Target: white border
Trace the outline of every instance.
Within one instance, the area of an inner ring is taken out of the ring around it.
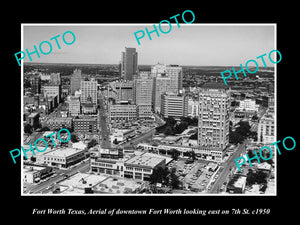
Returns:
[[[198,193],[192,194],[33,194],[23,193],[23,154],[21,154],[21,186],[20,190],[21,192],[21,196],[57,196],[61,197],[68,196],[106,196],[146,196],[144,197],[153,196],[167,196],[171,197],[184,196],[182,197],[189,196],[197,197],[206,196],[225,196],[229,197],[234,196],[241,196],[245,197],[250,196],[277,196],[277,162],[277,154],[274,154],[275,170],[275,194],[196,194]],[[21,23],[21,52],[24,48],[23,42],[24,26],[145,26],[152,25],[152,23],[131,23],[127,24],[111,23]],[[181,23],[180,26],[274,26],[274,49],[277,49],[277,23],[224,23],[226,24],[218,23],[205,23],[201,24],[197,23],[185,24]],[[274,88],[275,120],[275,140],[277,140],[277,64],[274,64],[274,71],[275,75],[274,80]],[[23,82],[23,76],[24,70],[23,65],[23,59],[21,62],[21,143],[23,146]],[[172,25],[176,25],[176,23],[171,23]],[[163,26],[167,26],[166,24],[162,24]],[[276,59],[277,61],[277,54]]]

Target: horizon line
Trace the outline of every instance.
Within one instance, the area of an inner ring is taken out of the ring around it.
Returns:
[[[61,62],[57,63],[49,62],[21,62],[25,65],[26,64],[71,64],[88,65],[120,65],[120,63],[83,63]],[[193,67],[191,66],[204,67],[240,67],[240,65],[231,65],[227,66],[223,65],[192,65],[174,64],[168,64],[163,63],[163,65],[171,65],[186,66]],[[157,64],[140,64],[137,66],[150,66],[155,65]],[[265,68],[266,67],[262,67],[266,69],[271,68],[275,68],[274,64],[273,66],[268,66]],[[251,68],[253,67],[249,67],[247,68]]]

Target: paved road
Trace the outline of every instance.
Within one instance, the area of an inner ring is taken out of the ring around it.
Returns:
[[[102,148],[110,148],[111,146],[111,144],[109,138],[109,134],[110,134],[107,122],[107,119],[105,107],[103,96],[99,91],[98,99],[99,107],[99,115],[100,131],[99,135],[101,136],[101,142],[100,144]]]
[[[120,146],[127,147],[128,147],[132,145],[135,145],[144,141],[145,140],[149,139],[155,132],[155,127],[148,130],[148,131],[137,136],[123,144]]]
[[[63,175],[67,175],[71,176],[78,172],[82,172],[88,170],[89,168],[89,160],[88,160],[83,163],[80,163],[72,168],[67,170],[59,170],[58,172],[59,174],[52,178],[44,182],[43,182],[31,187],[31,188],[26,191],[26,192],[35,193],[42,192],[40,191],[46,190],[46,188],[64,179]]]
[[[239,155],[245,153],[245,145],[246,145],[248,141],[246,139],[243,143],[238,146],[236,150],[229,158],[226,162],[220,164],[224,167],[224,168],[222,172],[216,180],[209,193],[218,193],[218,191],[226,180],[231,170],[229,169],[235,169],[236,166],[235,159],[241,156]]]

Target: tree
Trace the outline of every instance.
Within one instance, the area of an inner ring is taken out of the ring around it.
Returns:
[[[247,137],[250,132],[251,126],[250,126],[248,121],[241,121],[237,124],[240,125],[236,128],[235,132],[236,132],[243,136],[243,137]]]
[[[261,184],[267,183],[267,173],[264,172],[259,170],[259,171],[256,172],[256,183]]]
[[[24,128],[24,132],[28,134],[32,134],[32,126],[29,124],[25,124]]]
[[[167,184],[169,181],[168,174],[169,176],[170,171],[165,167],[157,166],[159,167],[154,168],[152,173],[150,177],[150,183],[153,184],[158,183],[162,183],[163,185],[163,183]]]
[[[177,160],[180,154],[180,151],[179,151],[175,149],[172,149],[170,150],[171,156],[174,160]]]
[[[96,140],[94,139],[92,139],[89,143],[88,141],[87,147],[88,149],[92,147],[93,147],[98,144]]]
[[[168,126],[164,129],[164,133],[167,137],[169,135],[173,135],[174,133],[173,134],[173,129],[169,126]]]
[[[70,139],[72,143],[80,142],[79,141],[79,140],[78,136],[73,133],[72,132],[71,137]]]
[[[176,189],[179,188],[181,182],[179,180],[177,175],[176,174],[176,169],[174,168],[172,168],[170,174],[170,187],[171,185],[172,189]]]
[[[265,183],[261,186],[263,187],[260,187],[259,191],[263,192],[264,193],[266,191],[267,187],[267,183]]]
[[[174,131],[175,134],[181,134],[184,130],[188,128],[188,122],[184,121],[181,122],[181,123],[175,126]]]
[[[246,183],[246,185],[251,186],[254,184],[255,184],[255,172],[254,174],[253,170],[249,170],[247,174]]]
[[[189,137],[189,139],[193,140],[197,140],[198,138],[198,129],[196,132]]]
[[[258,116],[256,114],[252,116],[251,120],[254,121],[258,120]]]
[[[233,132],[234,131],[229,130],[229,143],[233,144],[242,143],[244,141],[244,137],[239,133],[237,131]]]
[[[115,138],[113,142],[113,144],[117,145],[118,143],[117,138]]]
[[[193,151],[189,151],[189,155],[190,153],[189,158],[192,159],[194,161],[196,158],[196,153],[192,150]]]

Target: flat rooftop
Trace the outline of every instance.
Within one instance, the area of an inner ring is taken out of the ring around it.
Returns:
[[[137,181],[129,179],[123,178],[115,178],[109,177],[109,178],[98,184],[92,188],[96,191],[104,193],[112,193],[116,194],[121,193],[131,193],[140,188],[144,185],[144,182],[142,181]]]
[[[136,165],[149,167],[153,168],[159,164],[166,159],[159,157],[158,158],[156,154],[150,155],[142,154],[144,155],[138,155],[134,156],[126,161],[125,164],[132,164]]]
[[[245,176],[239,176],[238,180],[234,183],[234,186],[238,188],[242,188],[246,183],[246,181],[247,177]]]
[[[23,171],[24,173],[28,173],[37,171],[41,171],[41,170],[45,169],[45,167],[33,166],[23,166]]]
[[[49,152],[45,152],[44,155],[45,156],[52,156],[67,157],[80,152],[84,151],[84,150],[72,148],[64,148],[60,149],[57,149]]]
[[[75,188],[83,189],[87,187],[92,187],[101,182],[108,178],[108,177],[99,175],[82,173],[78,173],[59,183],[60,186],[65,186]]]

